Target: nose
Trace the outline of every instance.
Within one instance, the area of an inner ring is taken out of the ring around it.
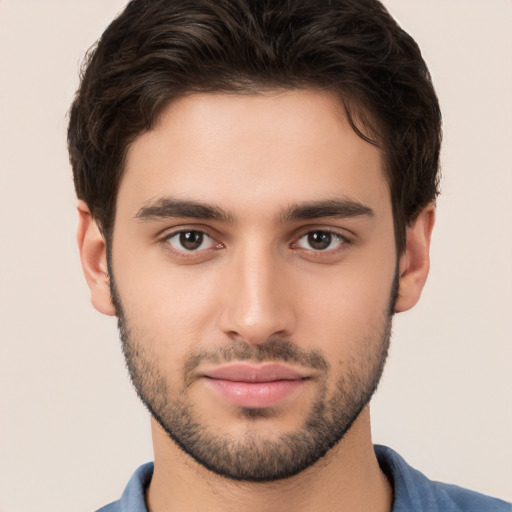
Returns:
[[[220,322],[221,330],[231,338],[241,340],[254,345],[262,344],[273,336],[288,337],[292,335],[295,327],[295,317],[293,304],[291,298],[293,293],[290,281],[287,276],[286,263],[277,256],[269,249],[257,248],[253,246],[239,251],[232,258],[224,273]]]

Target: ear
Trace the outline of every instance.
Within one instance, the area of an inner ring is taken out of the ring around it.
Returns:
[[[398,297],[395,306],[395,311],[400,312],[405,311],[413,307],[418,301],[420,297],[428,275],[430,264],[430,258],[429,254],[430,248],[431,235],[435,219],[435,206],[430,202],[421,212],[412,225],[406,228],[406,248],[399,261],[399,284]]]
[[[91,301],[94,307],[100,312],[106,315],[113,316],[117,313],[111,299],[106,252],[106,243],[87,205],[81,200],[78,207],[79,220],[77,234],[77,240],[84,274],[91,293]]]

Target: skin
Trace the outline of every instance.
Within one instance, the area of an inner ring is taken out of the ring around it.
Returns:
[[[166,107],[154,129],[138,138],[128,151],[125,171],[118,195],[111,256],[112,271],[131,333],[164,376],[170,390],[183,387],[183,368],[189,354],[237,343],[260,346],[276,335],[290,340],[303,351],[319,351],[331,367],[327,382],[315,374],[298,390],[258,419],[243,415],[198,378],[187,388],[186,400],[209,432],[243,442],[247,435],[261,443],[300,429],[314,404],[320,384],[326,386],[327,396],[334,396],[337,379],[351,369],[365,376],[365,362],[380,351],[396,268],[400,276],[395,312],[405,311],[417,303],[428,273],[430,236],[434,220],[434,206],[428,205],[408,229],[406,251],[397,257],[389,190],[383,169],[383,154],[353,133],[338,100],[326,92],[308,91],[269,91],[260,95],[195,94],[178,100]],[[236,482],[214,474],[180,450],[156,421],[152,420],[156,470],[146,497],[151,512],[182,510],[290,510],[391,511],[392,491],[373,454],[368,406],[365,407],[341,442],[316,463],[293,477],[269,483]],[[86,205],[81,202],[78,238],[84,271],[91,290],[92,303],[102,314],[115,315],[107,272],[106,244]],[[144,207],[161,204],[162,198],[195,201],[220,209],[227,214],[219,219],[139,215]],[[371,212],[354,215],[289,218],[284,213],[307,204],[336,200],[362,205]],[[200,250],[184,251],[175,232],[189,229],[209,235]],[[335,233],[326,250],[312,247],[306,234],[319,231]]]

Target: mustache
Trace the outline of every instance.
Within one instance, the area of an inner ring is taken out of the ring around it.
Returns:
[[[290,340],[276,337],[272,337],[262,344],[257,345],[253,345],[243,341],[235,340],[228,345],[217,347],[212,350],[204,349],[190,354],[185,361],[184,370],[185,376],[192,374],[201,364],[206,363],[220,364],[235,361],[276,362],[282,362],[295,363],[301,366],[325,372],[329,370],[329,364],[320,352],[316,350],[307,351],[300,348]]]

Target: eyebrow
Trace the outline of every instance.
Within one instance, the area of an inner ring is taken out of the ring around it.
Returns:
[[[180,217],[185,218],[215,220],[223,222],[233,222],[233,216],[220,208],[197,201],[185,200],[164,197],[149,202],[139,209],[135,216],[138,220],[146,221]]]
[[[148,202],[136,212],[135,218],[144,221],[158,220],[169,218],[186,218],[212,220],[229,223],[234,221],[235,216],[219,207],[192,200],[184,200],[166,197],[162,197]],[[328,217],[335,218],[349,218],[361,216],[374,217],[374,211],[369,207],[357,201],[346,199],[329,199],[331,200],[313,201],[290,206],[277,215],[277,222],[282,223]]]
[[[368,206],[357,201],[346,199],[332,199],[326,200],[309,202],[298,205],[293,205],[284,210],[279,217],[279,221],[286,222],[301,220],[309,220],[328,217],[333,218],[350,218],[362,216],[370,217],[374,217],[374,211]]]

